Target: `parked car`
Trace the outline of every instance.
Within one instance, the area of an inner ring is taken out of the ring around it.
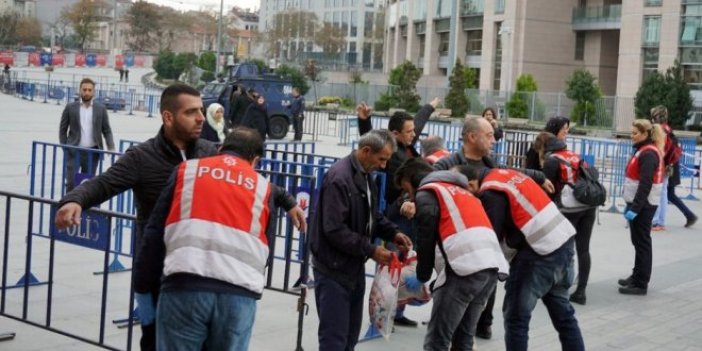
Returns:
[[[94,98],[94,102],[97,102],[101,104],[105,105],[108,110],[124,110],[126,107],[126,99],[119,97],[99,96]]]

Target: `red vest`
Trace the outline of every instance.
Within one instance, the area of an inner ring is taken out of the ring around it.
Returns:
[[[187,161],[179,165],[172,204],[167,218],[164,239],[166,250],[163,275],[178,273],[190,273],[227,282],[247,289],[256,293],[261,293],[264,285],[264,271],[269,252],[266,233],[270,212],[268,206],[271,189],[269,182],[254,170],[247,161],[232,155],[221,155]]]
[[[551,156],[560,160],[567,162],[571,167],[569,167],[561,161],[558,162],[560,171],[560,180],[562,183],[571,184],[571,186],[565,185],[561,188],[559,193],[561,209],[566,212],[584,209],[589,207],[576,199],[573,193],[572,185],[574,185],[577,179],[577,172],[580,166],[580,157],[579,155],[567,150],[561,150],[551,154]]]
[[[632,203],[638,190],[640,178],[640,171],[639,158],[641,153],[645,151],[653,151],[658,157],[659,161],[658,166],[653,176],[653,184],[650,192],[648,195],[648,200],[649,204],[657,206],[659,204],[663,183],[664,176],[663,153],[653,144],[649,144],[639,148],[629,161],[626,168],[625,179],[623,189],[623,194],[624,200],[628,203]]]
[[[431,165],[435,164],[436,162],[442,158],[447,156],[450,155],[450,151],[443,149],[441,149],[425,157],[424,159]]]
[[[500,274],[507,275],[509,270],[508,264],[502,252],[496,235],[480,201],[467,190],[455,184],[440,182],[432,182],[422,186],[418,190],[433,191],[438,199],[440,212],[440,217],[438,230],[443,250],[437,253],[437,257],[442,257],[456,274],[460,276],[467,276],[485,269],[496,268]],[[440,264],[437,268],[439,276],[435,285],[437,287],[444,283],[445,273]]]
[[[566,241],[577,232],[571,224],[562,214],[537,183],[527,176],[519,172],[508,169],[493,169],[486,176],[481,185],[480,191],[493,190],[506,194],[509,200],[510,210],[514,223],[522,232],[531,248],[540,255],[546,255],[561,247]]]

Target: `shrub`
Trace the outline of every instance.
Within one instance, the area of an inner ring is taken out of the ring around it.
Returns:
[[[323,106],[329,104],[337,104],[341,105],[342,101],[342,98],[337,96],[324,96],[318,99],[318,104]]]

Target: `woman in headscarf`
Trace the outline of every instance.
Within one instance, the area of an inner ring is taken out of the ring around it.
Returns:
[[[649,120],[637,119],[632,124],[631,139],[635,150],[626,167],[623,194],[626,205],[624,217],[629,223],[630,234],[632,243],[635,249],[635,259],[632,274],[627,278],[618,280],[620,286],[619,290],[620,294],[639,295],[646,295],[652,269],[652,242],[651,237],[652,219],[659,203],[662,189],[664,168],[663,161],[663,151],[665,140],[665,135],[659,124],[652,124]]]
[[[212,141],[216,143],[222,143],[228,132],[228,125],[224,118],[224,107],[217,103],[211,103],[207,109],[206,114],[206,123],[204,123],[200,138]]]

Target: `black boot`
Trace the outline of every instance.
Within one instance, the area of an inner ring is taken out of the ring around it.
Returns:
[[[625,287],[629,285],[633,282],[633,278],[634,277],[630,276],[624,279],[620,279],[618,280],[618,284],[623,287]]]

